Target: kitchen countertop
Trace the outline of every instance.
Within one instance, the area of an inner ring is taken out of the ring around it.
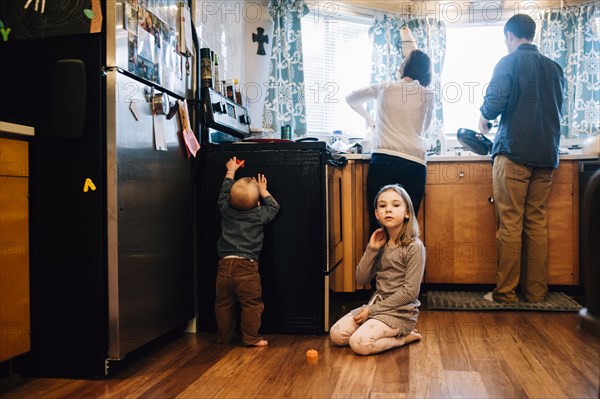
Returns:
[[[484,156],[476,155],[466,155],[461,155],[433,155],[426,158],[427,162],[474,162],[491,161],[491,156],[489,155]],[[560,160],[576,160],[599,159],[600,154],[594,153],[583,153],[582,150],[569,150],[569,154],[560,154]],[[368,161],[371,157],[370,153],[366,154],[335,154],[335,156],[342,156],[349,160],[364,160]]]

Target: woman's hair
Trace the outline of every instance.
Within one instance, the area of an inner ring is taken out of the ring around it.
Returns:
[[[400,78],[409,77],[414,80],[418,80],[423,87],[427,87],[431,83],[432,77],[432,63],[430,57],[424,52],[418,49],[412,51],[405,59],[400,69]]]
[[[382,187],[377,194],[374,201],[374,209],[377,209],[377,203],[381,194],[387,191],[394,191],[400,195],[406,205],[409,217],[404,219],[404,223],[397,238],[395,238],[394,242],[404,246],[409,244],[420,235],[420,231],[416,216],[414,211],[414,207],[409,195],[404,188],[397,184],[390,184]],[[389,241],[389,234],[385,228],[383,228]]]
[[[247,176],[236,181],[231,187],[229,195],[229,203],[232,208],[239,211],[243,211],[255,208],[258,204],[259,198],[259,187],[257,181],[254,179]]]

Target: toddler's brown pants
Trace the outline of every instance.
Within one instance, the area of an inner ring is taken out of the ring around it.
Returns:
[[[236,305],[239,301],[241,309],[241,329],[244,345],[254,345],[264,338],[258,333],[261,325],[261,317],[264,307],[262,300],[262,290],[260,276],[258,272],[258,262],[246,258],[226,257],[219,260],[216,284],[216,292],[215,311],[218,328],[218,342],[225,343],[230,342],[236,326]]]

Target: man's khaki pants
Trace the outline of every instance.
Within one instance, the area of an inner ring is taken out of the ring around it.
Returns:
[[[496,287],[493,292],[493,299],[500,302],[514,302],[518,301],[515,291],[520,279],[523,292],[527,300],[531,302],[543,301],[547,293],[547,265],[548,243],[546,203],[551,188],[553,169],[531,167],[515,163],[505,156],[499,155],[494,158],[493,173],[493,193],[496,207],[497,225],[496,243],[497,249],[497,260]]]

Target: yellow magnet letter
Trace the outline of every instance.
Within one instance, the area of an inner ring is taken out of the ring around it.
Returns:
[[[84,192],[88,192],[88,189],[92,188],[90,189],[93,191],[97,190],[96,189],[96,187],[90,178],[86,178],[83,189]]]

